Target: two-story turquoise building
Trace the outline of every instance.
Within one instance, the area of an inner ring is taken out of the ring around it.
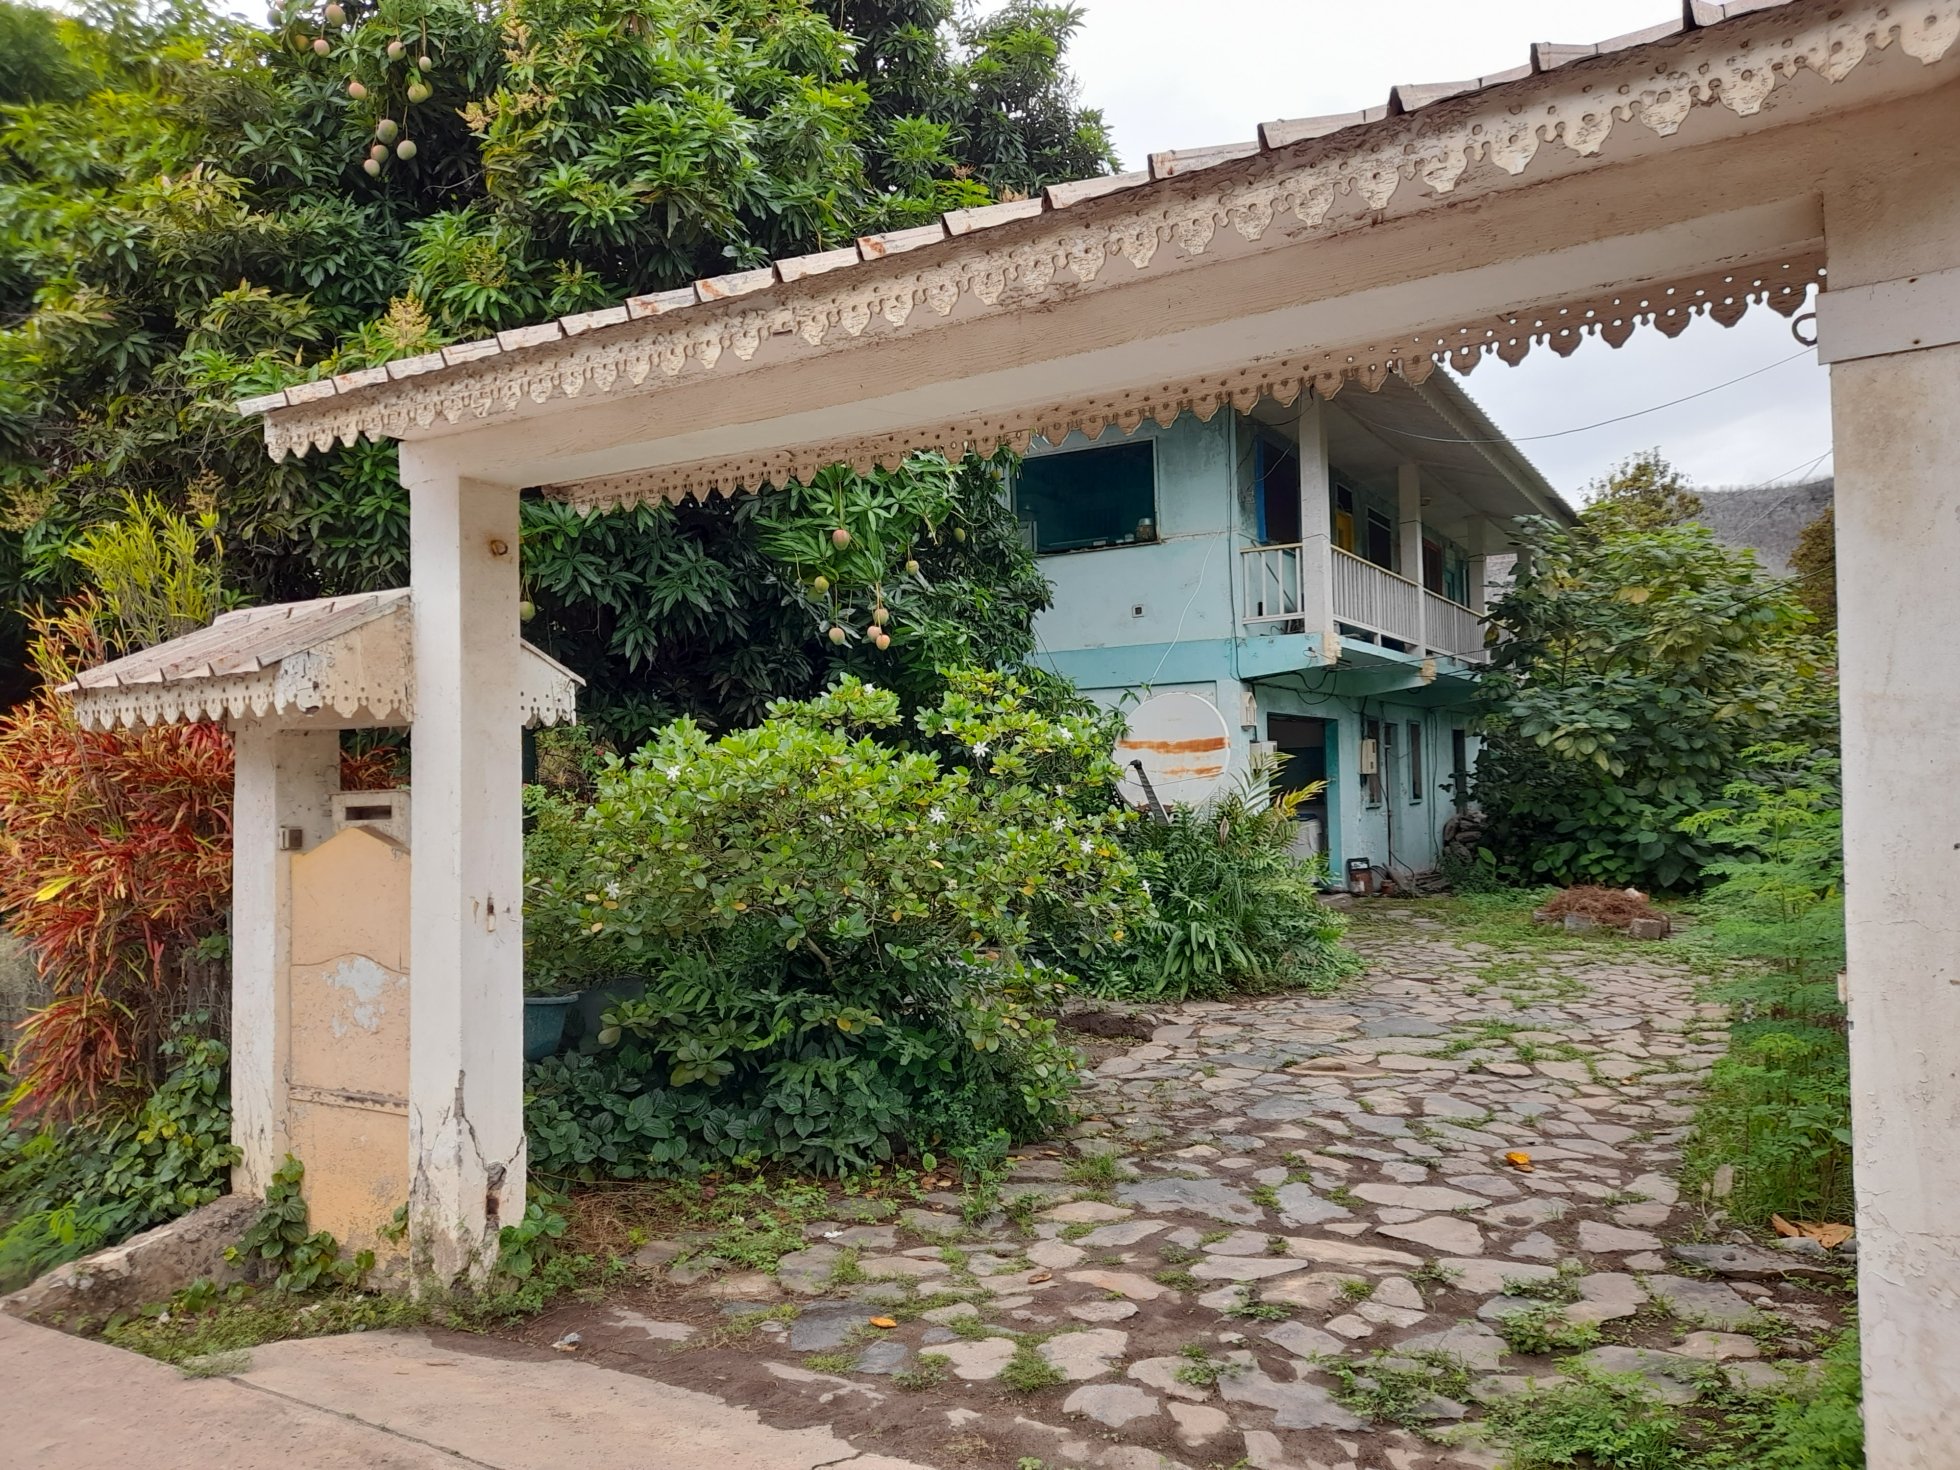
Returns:
[[[1074,432],[1057,444],[1036,443],[1011,483],[1015,511],[1055,590],[1055,606],[1038,620],[1039,660],[1103,702],[1179,690],[1216,704],[1232,734],[1232,767],[1243,771],[1256,744],[1286,755],[1286,785],[1326,779],[1326,794],[1309,808],[1301,840],[1325,850],[1337,875],[1352,858],[1400,875],[1434,868],[1442,832],[1476,756],[1465,710],[1485,655],[1485,562],[1512,554],[1518,516],[1572,520],[1573,510],[1444,372],[1417,384],[1392,375],[1379,391],[1256,406],[1088,439]]]

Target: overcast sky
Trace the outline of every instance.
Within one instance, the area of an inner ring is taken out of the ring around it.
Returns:
[[[1258,121],[1339,112],[1382,103],[1393,84],[1460,80],[1522,64],[1533,41],[1591,42],[1679,15],[1671,0],[1086,0],[1087,20],[1070,56],[1087,102],[1105,109],[1126,168],[1142,167],[1149,152],[1253,138]],[[1566,360],[1537,348],[1516,369],[1486,358],[1464,385],[1561,491],[1574,495],[1633,452],[1656,446],[1700,485],[1738,484],[1829,472],[1830,433],[1826,372],[1794,340],[1785,317],[1754,307],[1734,329],[1701,319],[1675,340],[1643,328],[1617,351],[1591,339]],[[1561,431],[1661,405],[1764,368],[1768,371],[1689,402],[1580,434]]]

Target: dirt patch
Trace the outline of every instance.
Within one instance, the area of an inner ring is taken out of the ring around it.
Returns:
[[[1615,889],[1592,885],[1582,885],[1564,889],[1537,911],[1537,915],[1548,921],[1559,921],[1574,915],[1591,920],[1599,926],[1625,930],[1637,919],[1668,921],[1668,916],[1652,905],[1646,895],[1634,889]]]

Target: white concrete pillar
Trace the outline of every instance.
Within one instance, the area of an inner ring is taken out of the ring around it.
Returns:
[[[1472,521],[1467,534],[1467,580],[1468,606],[1480,616],[1488,612],[1488,575],[1487,562],[1493,537],[1490,521],[1479,518]]]
[[[410,1251],[417,1278],[482,1280],[495,1263],[500,1227],[520,1219],[525,1206],[525,1142],[522,1117],[521,720],[519,709],[519,505],[517,488],[461,478],[430,447],[402,445],[402,477],[411,495],[411,568],[414,610],[415,707],[412,739],[410,1025]]]
[[[1397,467],[1398,531],[1400,575],[1420,588],[1423,584],[1422,551],[1421,480],[1418,465],[1403,461]],[[1416,599],[1417,614],[1416,651],[1428,653],[1426,600],[1419,593]]]
[[[1849,995],[1867,1461],[1872,1470],[1945,1470],[1960,1444],[1960,904],[1960,798],[1952,735],[1960,721],[1960,377],[1960,279],[1929,299],[1921,277],[1960,266],[1960,202],[1946,151],[1932,149],[1919,172],[1871,174],[1826,201],[1830,304],[1819,306],[1819,352],[1832,366],[1849,956]]]
[[[295,852],[312,848],[332,835],[331,795],[339,789],[340,742],[336,730],[281,731],[268,722],[247,721],[234,728],[231,1058],[232,1139],[242,1155],[232,1172],[232,1189],[262,1196],[289,1149],[286,1108],[291,861]],[[298,847],[281,850],[280,832],[297,831]]]
[[[1324,405],[1314,394],[1304,391],[1298,403],[1297,435],[1300,470],[1302,544],[1300,553],[1303,622],[1306,633],[1318,635],[1322,662],[1331,665],[1339,661],[1340,645],[1333,592],[1332,489]]]

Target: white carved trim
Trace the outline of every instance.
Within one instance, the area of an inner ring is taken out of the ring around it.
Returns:
[[[405,597],[381,616],[258,671],[214,678],[184,677],[151,683],[71,688],[70,695],[80,724],[94,730],[212,721],[325,718],[324,724],[398,729],[413,723],[412,607]],[[519,689],[520,713],[528,726],[575,722],[578,677],[525,643]]]
[[[1289,406],[1305,391],[1330,399],[1351,381],[1375,392],[1393,372],[1418,385],[1443,361],[1467,374],[1489,353],[1513,365],[1539,344],[1565,357],[1590,335],[1618,348],[1643,324],[1675,337],[1699,314],[1731,326],[1756,302],[1791,317],[1823,276],[1821,259],[1812,258],[1728,271],[1623,291],[1595,302],[1518,312],[1447,330],[1374,343],[1187,380],[1010,413],[960,419],[887,435],[838,440],[545,487],[548,494],[587,511],[731,492],[809,478],[828,464],[846,463],[861,473],[919,451],[936,451],[956,459],[972,449],[986,454],[1003,444],[1023,453],[1034,436],[1056,444],[1073,431],[1095,438],[1112,425],[1127,434],[1148,419],[1167,426],[1186,411],[1208,421],[1223,406],[1245,413],[1266,398]]]
[[[1806,69],[1834,83],[1895,42],[1904,54],[1931,65],[1960,41],[1960,0],[1920,0],[1910,5],[1867,2],[1780,7],[1601,61],[1573,63],[1537,77],[1133,191],[1134,204],[1091,223],[1051,212],[1049,227],[989,246],[990,230],[963,237],[970,249],[933,248],[915,270],[872,261],[733,299],[705,302],[511,351],[486,341],[472,364],[340,392],[331,381],[304,385],[304,405],[269,410],[264,435],[273,458],[368,438],[400,438],[436,424],[501,418],[525,403],[619,393],[715,366],[728,356],[750,361],[771,337],[795,335],[810,345],[901,329],[917,310],[947,317],[964,297],[1001,311],[1036,304],[1053,284],[1092,283],[1120,258],[1141,271],[1162,255],[1200,256],[1226,228],[1254,242],[1282,215],[1320,230],[1338,198],[1381,210],[1408,184],[1449,195],[1476,162],[1518,175],[1546,148],[1596,156],[1616,126],[1635,123],[1662,137],[1674,134],[1695,106],[1723,106],[1742,117],[1760,112],[1773,91]]]

